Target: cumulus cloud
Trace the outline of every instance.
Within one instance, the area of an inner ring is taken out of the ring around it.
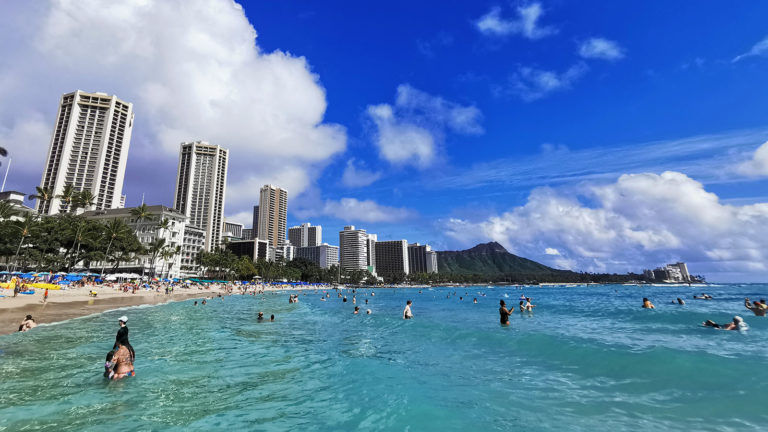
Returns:
[[[230,149],[227,207],[231,215],[258,200],[258,186],[268,182],[282,185],[295,195],[312,183],[324,166],[347,146],[345,128],[322,121],[326,110],[325,91],[305,58],[281,51],[263,52],[256,42],[257,35],[240,6],[229,0],[173,0],[160,2],[132,1],[115,2],[50,0],[46,2],[22,2],[3,6],[0,28],[13,42],[0,48],[5,65],[0,73],[0,99],[16,102],[0,106],[0,141],[7,144],[13,156],[27,154],[29,159],[15,179],[20,189],[31,190],[39,181],[60,95],[77,89],[108,92],[133,103],[136,115],[125,184],[129,194],[146,191],[149,199],[168,202],[172,195],[180,141],[205,140]]]
[[[545,249],[545,254],[548,255],[554,255],[556,256],[561,255],[560,253],[557,249],[548,247],[548,248]]]
[[[751,159],[738,165],[737,167],[737,171],[742,174],[751,177],[757,177],[768,176],[768,142],[765,142],[756,150]]]
[[[499,241],[515,253],[539,259],[554,265],[570,262],[569,269],[592,271],[636,271],[677,259],[687,261],[693,272],[768,272],[768,203],[739,206],[723,204],[716,195],[705,190],[702,184],[679,172],[665,172],[661,174],[639,174],[623,175],[613,184],[586,184],[575,190],[538,188],[531,193],[526,204],[499,215],[491,216],[483,220],[450,219],[443,221],[449,235],[463,244],[492,240]],[[555,249],[568,260],[548,257],[548,249]]]
[[[516,95],[525,101],[534,101],[545,97],[554,92],[561,91],[567,89],[587,72],[588,68],[585,63],[581,62],[572,66],[563,72],[559,73],[555,71],[542,70],[529,67],[520,67],[517,72],[511,76],[509,85],[506,91]]]
[[[736,57],[732,60],[733,63],[737,62],[745,58],[753,56],[763,56],[768,55],[768,36],[754,45],[753,45],[751,49],[747,52],[740,55]]]
[[[381,205],[372,200],[359,200],[355,198],[343,198],[337,201],[335,200],[326,200],[320,208],[307,209],[302,212],[301,217],[316,216],[329,216],[347,222],[399,222],[414,217],[415,213],[409,209],[393,207]]]
[[[593,59],[616,60],[623,58],[625,54],[623,49],[616,42],[603,38],[598,37],[588,39],[580,43],[578,51],[580,56],[586,59]]]
[[[380,157],[394,164],[405,165],[412,165],[423,168],[431,165],[435,161],[437,148],[444,138],[446,132],[470,135],[480,134],[484,132],[481,125],[482,113],[475,106],[465,106],[419,90],[407,84],[399,85],[394,105],[382,104],[368,106],[366,112],[376,127],[374,142],[378,148]]]
[[[551,26],[539,26],[539,20],[544,12],[540,3],[535,2],[529,4],[517,7],[516,12],[517,16],[512,19],[502,17],[501,12],[501,8],[495,7],[476,21],[475,26],[482,34],[494,36],[520,35],[529,39],[539,39],[557,33],[557,29]]]
[[[342,185],[353,188],[358,187],[364,187],[369,185],[381,178],[382,173],[365,169],[365,167],[356,163],[354,158],[348,160],[342,176]]]

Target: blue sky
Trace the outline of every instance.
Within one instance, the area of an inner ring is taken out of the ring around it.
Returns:
[[[632,271],[678,259],[714,280],[766,280],[768,270],[768,144],[768,81],[764,79],[768,65],[768,4],[761,2],[610,2],[606,1],[466,2],[243,1],[239,9],[226,0],[92,7],[55,2],[2,4],[7,43],[0,50],[11,62],[0,71],[0,97],[27,95],[22,111],[0,108],[0,141],[15,154],[47,149],[58,97],[76,88],[114,93],[135,104],[136,121],[125,185],[128,202],[171,203],[178,141],[202,138],[232,149],[227,215],[246,222],[248,208],[257,198],[256,185],[271,182],[289,188],[289,225],[308,221],[324,226],[324,240],[335,245],[340,227],[351,223],[379,234],[379,238],[427,242],[439,249],[460,249],[481,241],[500,240],[510,251],[557,267],[593,271]],[[41,158],[24,155],[8,187],[31,192],[40,179]],[[130,41],[112,40],[107,26],[75,31],[68,21],[104,20],[127,31]],[[100,52],[108,57],[84,68],[71,60]]]

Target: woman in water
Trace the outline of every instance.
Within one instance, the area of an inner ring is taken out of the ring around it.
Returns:
[[[500,316],[500,324],[504,326],[506,326],[510,325],[509,319],[509,315],[514,311],[514,307],[511,311],[506,308],[505,302],[504,300],[500,300],[500,306],[499,310]]]
[[[643,298],[643,301],[642,308],[649,309],[655,309],[655,307],[650,301],[648,298]]]
[[[132,360],[132,356],[126,345],[124,345],[120,342],[116,343],[117,348],[114,353],[112,359],[112,363],[114,363],[114,373],[110,374],[109,378],[115,380],[128,376],[135,376],[135,374]]]

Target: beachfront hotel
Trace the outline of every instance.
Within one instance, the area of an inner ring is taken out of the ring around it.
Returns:
[[[408,260],[410,273],[418,274],[419,273],[437,273],[437,253],[431,249],[430,245],[421,245],[418,243],[408,244]]]
[[[355,226],[344,226],[344,230],[339,232],[339,258],[341,268],[345,270],[368,270],[374,275],[376,271],[375,264],[375,247],[377,236],[374,234],[368,234],[365,229],[355,229]]]
[[[393,240],[389,241],[377,241],[375,244],[375,256],[376,270],[378,274],[383,275],[400,273],[409,274],[409,263],[408,244],[407,240]]]
[[[99,92],[89,93],[78,90],[62,95],[40,186],[51,190],[53,197],[50,201],[37,201],[36,209],[39,213],[51,215],[67,211],[66,206],[58,196],[62,193],[66,185],[72,185],[75,191],[90,190],[95,198],[94,208],[100,210],[120,207],[124,177],[134,118],[133,105],[108,94]]]
[[[316,246],[297,247],[295,250],[295,257],[307,259],[322,268],[327,269],[334,265],[338,265],[339,251],[339,247],[327,244],[328,243],[323,243]]]
[[[224,227],[224,211],[228,162],[228,150],[216,145],[201,141],[181,143],[180,148],[179,161],[175,193],[174,207],[187,216],[190,224],[204,229],[206,234],[205,245],[205,250],[210,252],[220,246]]]
[[[144,275],[152,274],[161,277],[175,278],[196,275],[188,266],[195,263],[197,254],[203,248],[203,239],[201,233],[196,237],[191,237],[190,233],[196,229],[189,225],[187,216],[176,210],[162,205],[146,206],[151,217],[139,221],[131,214],[132,208],[123,208],[86,211],[82,215],[89,219],[105,222],[114,219],[119,219],[124,221],[136,235],[140,243],[147,249],[154,240],[165,239],[165,247],[174,248],[179,247],[179,252],[169,259],[157,258],[153,260],[150,255],[141,255],[121,266],[121,271]],[[167,218],[169,222],[167,229],[160,227],[160,222]]]
[[[271,246],[276,247],[282,245],[285,241],[286,237],[287,215],[287,190],[273,185],[264,185],[260,191],[260,196],[257,225],[252,228],[257,229],[257,238],[267,240]]]
[[[299,226],[295,226],[288,229],[288,238],[291,244],[297,247],[306,247],[317,246],[322,243],[322,226],[312,226],[311,223],[304,223]]]

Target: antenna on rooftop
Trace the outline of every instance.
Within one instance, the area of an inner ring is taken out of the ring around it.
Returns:
[[[0,187],[0,192],[4,192],[4,190],[8,174],[9,170],[11,165],[12,159],[9,159],[8,162],[2,185],[1,189]]]

